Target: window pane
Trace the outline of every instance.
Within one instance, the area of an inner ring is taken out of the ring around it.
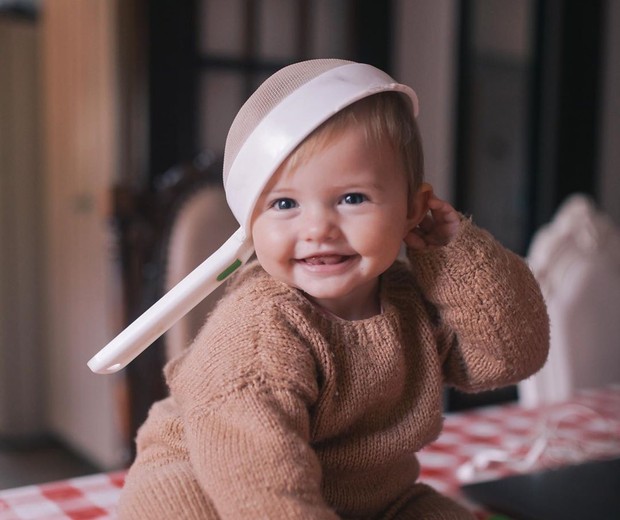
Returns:
[[[258,55],[259,59],[274,60],[287,60],[294,56],[296,51],[296,44],[298,0],[263,0],[259,5],[259,36]]]
[[[199,51],[203,53],[230,56],[240,56],[243,51],[243,35],[245,0],[202,0],[199,7],[200,23],[199,36]]]
[[[200,143],[204,149],[209,149],[217,153],[223,153],[226,137],[230,126],[236,114],[244,100],[244,82],[242,74],[235,72],[212,72],[202,76],[200,94]]]
[[[472,46],[469,69],[471,85],[467,101],[470,114],[467,132],[468,155],[470,159],[465,198],[467,207],[463,209],[475,215],[477,223],[488,229],[506,246],[518,252],[523,252],[526,240],[529,190],[527,164],[527,136],[529,105],[528,91],[531,62],[531,36],[532,6],[531,0],[476,0],[472,5]]]
[[[338,58],[345,59],[350,57],[350,50],[348,46],[350,24],[347,15],[347,10],[348,0],[314,0],[312,3],[312,11],[314,18],[312,26],[313,30],[311,35],[312,41],[311,48],[312,56],[316,58]]]

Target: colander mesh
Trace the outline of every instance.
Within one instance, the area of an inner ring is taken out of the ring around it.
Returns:
[[[223,172],[224,184],[226,182],[230,169],[238,153],[249,136],[268,113],[284,99],[294,91],[303,85],[326,71],[353,62],[337,59],[316,59],[297,63],[285,67],[274,74],[261,84],[258,88],[240,109],[231,126],[227,137],[224,156]]]

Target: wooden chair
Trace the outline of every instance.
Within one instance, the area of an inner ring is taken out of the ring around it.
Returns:
[[[149,188],[138,190],[124,185],[115,189],[116,220],[119,230],[126,316],[127,325],[138,317],[167,291],[222,244],[239,227],[227,206],[221,178],[222,160],[209,153],[204,153],[190,163],[174,167],[161,176]],[[127,396],[127,438],[132,450],[136,432],[145,419],[152,403],[166,396],[167,392],[162,371],[165,362],[188,345],[204,321],[207,314],[221,294],[220,287],[132,362],[126,368]]]

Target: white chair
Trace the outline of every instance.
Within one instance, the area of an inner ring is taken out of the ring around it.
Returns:
[[[542,403],[562,401],[568,398],[578,389],[596,387],[620,381],[620,231],[607,216],[599,212],[589,198],[580,194],[572,196],[564,202],[551,222],[536,233],[528,254],[528,262],[540,284],[547,305],[551,323],[551,347],[548,361],[540,372],[519,385],[520,402],[526,406],[535,406]]]

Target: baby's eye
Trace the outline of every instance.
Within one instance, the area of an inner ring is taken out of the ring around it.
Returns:
[[[288,198],[282,198],[274,201],[271,207],[277,210],[287,210],[292,209],[297,207],[297,203],[295,200]]]
[[[368,200],[366,196],[364,194],[358,193],[348,193],[350,194],[346,194],[342,199],[343,204],[357,205],[361,204],[364,202]]]

